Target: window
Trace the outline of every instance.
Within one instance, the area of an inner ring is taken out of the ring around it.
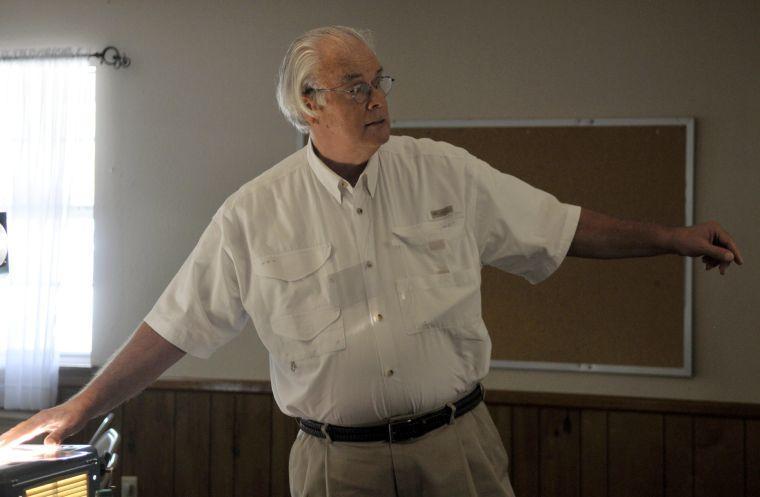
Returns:
[[[93,212],[94,198],[95,82],[95,68],[82,61],[66,64],[49,60],[0,62],[0,186],[0,212],[6,212],[9,243],[8,273],[0,273],[0,303],[12,303],[22,291],[12,287],[13,273],[25,269],[13,263],[35,238],[31,237],[14,241],[14,205],[19,205],[19,191],[14,199],[14,185],[25,185],[29,188],[45,188],[57,180],[66,184],[57,190],[56,207],[64,213],[59,236],[50,237],[59,256],[57,276],[49,279],[41,278],[28,280],[57,289],[53,329],[61,365],[89,365],[92,341],[94,226]],[[53,171],[59,171],[61,175],[50,181],[22,180],[25,174],[35,174],[34,169],[43,163]],[[29,211],[51,209],[44,199],[45,193],[35,192],[26,198],[42,199],[41,205],[31,206]],[[27,318],[44,319],[43,315],[32,315]],[[8,333],[8,327],[0,328],[0,332]]]

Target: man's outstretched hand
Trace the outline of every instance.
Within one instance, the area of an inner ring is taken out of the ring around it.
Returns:
[[[68,437],[80,431],[86,424],[89,418],[85,411],[74,400],[39,412],[27,420],[20,423],[0,436],[0,448],[12,447],[23,443],[43,433],[49,433],[44,440],[44,445],[59,445]]]
[[[92,417],[106,413],[126,400],[136,395],[157,379],[160,374],[184,356],[185,352],[166,340],[144,321],[128,341],[98,373],[94,379],[80,392],[63,404],[43,410],[0,436],[0,448],[15,446],[44,433],[48,434],[44,441],[45,445],[59,445],[68,437],[80,431]]]
[[[713,220],[689,227],[676,228],[673,237],[673,245],[678,254],[685,256],[696,257],[701,256],[707,271],[718,265],[721,276],[724,275],[727,268],[733,261],[742,266],[744,262],[736,243],[727,231],[718,223]]]

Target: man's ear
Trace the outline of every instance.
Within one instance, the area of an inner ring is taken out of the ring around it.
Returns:
[[[321,110],[321,106],[320,106],[313,100],[305,96],[302,97],[303,102],[307,109],[308,109],[313,113],[317,113]],[[302,116],[305,121],[311,125],[319,123],[318,117],[305,114]]]

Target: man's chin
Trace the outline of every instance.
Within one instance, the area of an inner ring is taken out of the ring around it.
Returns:
[[[389,139],[390,135],[390,126],[386,120],[385,122],[379,125],[375,125],[375,129],[368,129],[369,133],[368,133],[372,138],[373,141],[378,144],[382,144],[386,143]]]

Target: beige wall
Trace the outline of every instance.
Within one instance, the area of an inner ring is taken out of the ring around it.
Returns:
[[[75,2],[4,0],[0,3],[0,48],[74,46],[97,49],[113,43],[134,59],[130,69],[98,71],[97,97],[95,309],[94,362],[101,365],[139,323],[184,260],[219,204],[236,188],[294,150],[296,135],[277,112],[273,91],[276,67],[290,39],[316,25],[338,23],[373,29],[383,64],[399,80],[390,100],[394,119],[477,119],[649,117],[695,117],[697,121],[695,220],[719,219],[740,243],[747,263],[724,277],[694,269],[694,379],[496,370],[485,381],[489,388],[750,402],[760,402],[760,249],[758,194],[760,190],[760,3],[755,1],[703,2],[684,1],[658,2],[457,2],[312,2],[79,0]],[[208,361],[185,359],[167,373],[173,376],[268,379],[267,353],[251,328]]]

